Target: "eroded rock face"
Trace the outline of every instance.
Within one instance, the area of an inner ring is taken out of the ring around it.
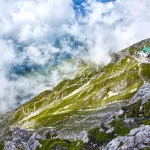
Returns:
[[[88,143],[89,139],[88,137],[88,133],[86,131],[82,131],[79,136],[80,136],[80,138],[83,142],[84,143]]]
[[[21,141],[20,142],[26,141],[25,142],[28,140],[29,136],[29,132],[28,131],[24,129],[19,129],[21,128],[17,127],[13,129],[12,132],[13,140],[15,141],[19,141],[17,142]]]
[[[109,143],[107,145],[103,150],[120,150],[135,149],[139,149],[150,148],[150,125],[142,125],[138,128],[136,128],[130,131],[131,132],[127,135],[122,137],[120,136],[114,139]]]
[[[43,139],[39,134],[35,133],[32,134],[34,135],[32,135],[27,143],[29,150],[34,150],[38,147],[36,146],[41,146],[40,142],[37,140],[42,139]]]
[[[6,142],[4,143],[5,145],[4,150],[18,150],[16,147],[15,143],[11,141]]]
[[[141,87],[138,91],[133,97],[131,103],[135,103],[139,100],[142,99],[142,104],[146,103],[149,99],[150,97],[150,84],[148,83],[147,83],[142,86]]]
[[[17,127],[13,129],[12,132],[12,137],[13,137],[12,141],[9,141],[5,142],[5,145],[4,150],[18,150],[18,148],[21,148],[25,150],[34,150],[38,147],[36,146],[41,146],[41,145],[38,140],[43,138],[37,133],[33,133],[33,134],[30,138],[29,132],[27,130],[19,128],[20,127]]]

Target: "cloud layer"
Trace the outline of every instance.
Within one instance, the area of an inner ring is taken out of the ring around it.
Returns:
[[[98,64],[104,63],[107,64],[110,60],[109,56],[110,52],[118,51],[134,43],[149,37],[150,33],[149,27],[150,27],[150,0],[120,0],[104,3],[102,1],[94,0],[89,0],[85,1],[79,5],[77,5],[71,0],[58,0],[60,1],[52,0],[29,0],[31,1],[23,0],[1,0],[0,13],[0,50],[1,54],[0,59],[0,100],[1,112],[7,111],[23,103],[40,92],[50,87],[42,86],[51,81],[51,83],[56,85],[60,78],[58,72],[54,72],[50,74],[46,71],[50,67],[61,62],[63,60],[77,55],[88,54],[85,56]],[[63,68],[68,72],[73,70],[65,64]]]

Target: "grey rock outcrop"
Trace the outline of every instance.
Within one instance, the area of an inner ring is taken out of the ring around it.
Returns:
[[[141,51],[145,45],[146,46],[150,41],[150,39],[146,39],[142,41],[134,44],[131,46],[125,49],[124,49],[121,51],[117,53],[115,53],[112,59],[112,62],[115,62],[120,60],[124,58],[125,56],[130,55],[131,55],[130,50],[132,48],[134,48],[134,54],[138,53],[137,52],[137,51]]]
[[[38,147],[36,146],[41,146],[41,145],[38,140],[40,139],[44,139],[37,133],[33,133],[30,137],[29,133],[30,132],[24,129],[20,129],[19,127],[17,127],[13,129],[12,132],[12,137],[13,137],[12,141],[8,141],[4,143],[5,147],[4,145],[4,150],[18,150],[18,148],[20,148],[26,150],[34,150]]]
[[[88,133],[86,131],[82,131],[79,136],[80,137],[79,140],[80,138],[83,142],[84,143],[88,143],[89,139],[88,137]]]
[[[39,134],[35,133],[32,134],[34,135],[32,135],[27,143],[27,144],[29,148],[29,150],[34,150],[38,147],[36,146],[41,146],[40,142],[37,140],[42,139],[43,139]]]
[[[107,134],[113,133],[111,132],[114,132],[114,127],[111,128],[106,131]]]
[[[142,125],[138,128],[136,128],[130,131],[131,132],[127,135],[122,137],[123,136],[120,136],[114,139],[109,143],[107,145],[103,150],[125,150],[136,149],[140,150],[138,149],[150,148],[150,125]]]
[[[149,99],[150,97],[150,84],[148,83],[147,83],[142,86],[141,87],[138,91],[133,97],[131,101],[131,103],[135,103],[139,100],[142,99],[142,104],[146,103]]]
[[[8,141],[3,144],[5,145],[4,150],[18,150],[16,147],[15,143],[12,142],[14,141]]]

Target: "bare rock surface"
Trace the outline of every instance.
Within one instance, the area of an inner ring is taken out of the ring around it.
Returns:
[[[5,145],[4,150],[18,150],[18,148],[20,148],[26,150],[36,150],[37,146],[41,146],[41,145],[38,140],[40,139],[44,139],[37,133],[32,133],[34,134],[30,136],[29,133],[30,132],[24,129],[22,129],[18,127],[17,127],[13,129],[12,132],[12,141],[8,141],[6,142],[5,140]]]
[[[131,103],[135,103],[139,100],[142,99],[143,100],[142,103],[143,104],[147,102],[149,100],[150,96],[150,84],[148,83],[147,83],[142,86],[141,87],[138,91],[134,96],[132,99]]]
[[[114,139],[109,143],[107,145],[103,150],[123,150],[138,149],[138,150],[146,148],[150,148],[150,125],[142,125],[138,128],[136,128],[130,131],[130,133],[125,136],[120,136]]]

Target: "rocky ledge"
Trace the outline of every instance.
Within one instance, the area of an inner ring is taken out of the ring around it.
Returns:
[[[125,136],[120,136],[114,139],[109,143],[108,144],[103,150],[128,150],[130,149],[135,150],[139,150],[147,148],[150,148],[150,125],[142,125],[138,128],[136,128],[130,131],[130,133]]]

